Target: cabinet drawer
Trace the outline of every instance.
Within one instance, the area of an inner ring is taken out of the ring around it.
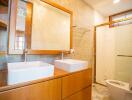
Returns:
[[[80,91],[80,90],[89,86],[92,84],[92,70],[90,69],[89,69],[76,73],[70,75],[62,78],[62,97],[63,99],[75,93],[76,92]]]
[[[91,100],[91,86],[89,87],[84,89],[76,93],[69,97],[68,97],[65,99],[63,100]]]
[[[0,100],[61,100],[61,79],[56,79],[52,80],[44,82],[31,85],[15,89],[3,92],[0,93]]]

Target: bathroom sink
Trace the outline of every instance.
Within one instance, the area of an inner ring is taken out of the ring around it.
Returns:
[[[39,61],[35,61],[31,62],[22,62],[12,63],[8,63],[8,85],[16,84],[18,83],[30,81],[43,78],[49,77],[54,75],[54,66],[50,64]]]
[[[64,70],[68,72],[73,72],[85,69],[89,68],[88,67],[88,63],[89,62],[80,60],[68,59],[65,59],[61,60],[55,60],[55,64],[54,62],[55,66],[56,67],[60,69]]]

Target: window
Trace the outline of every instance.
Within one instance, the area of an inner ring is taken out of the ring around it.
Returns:
[[[15,49],[18,50],[23,50],[24,48],[25,39],[24,32],[16,31],[17,35],[16,33],[15,45]]]
[[[113,24],[110,24],[110,26],[111,27],[119,26],[123,25],[132,24],[132,9],[130,10],[116,14],[109,17],[109,19],[110,23],[111,23]],[[115,24],[111,22],[116,22]],[[119,21],[117,22],[116,21]]]

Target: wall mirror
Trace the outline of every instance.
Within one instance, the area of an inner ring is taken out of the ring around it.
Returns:
[[[16,18],[12,18],[10,19],[15,19],[10,21],[10,27],[9,46],[9,53],[12,54],[22,54],[24,49],[28,49],[28,54],[58,54],[62,52],[62,50],[65,51],[70,51],[70,50],[72,47],[72,12],[65,8],[59,5],[54,3],[47,0],[34,0],[30,1],[31,3],[23,1],[24,0],[14,0],[14,3],[13,1],[12,6],[16,5],[17,7],[16,11],[13,10],[13,13],[11,9],[11,14],[15,14],[16,12]],[[15,27],[15,28],[13,27],[14,25]]]
[[[60,6],[48,1],[48,2],[44,0],[42,1],[33,2],[33,8],[32,25],[32,33],[28,40],[32,41],[29,44],[30,53],[35,54],[55,54],[61,52],[62,50],[69,51],[71,47],[71,18],[72,12]]]
[[[26,35],[31,33],[31,29],[32,17],[32,10],[33,4],[31,2],[20,0],[13,0],[11,1],[10,12],[10,20],[9,35],[9,51],[8,49],[9,54],[22,54],[24,49],[27,48],[26,41],[27,40],[26,37],[27,37]]]

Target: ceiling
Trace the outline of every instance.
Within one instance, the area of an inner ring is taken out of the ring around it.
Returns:
[[[132,0],[120,0],[120,2],[115,4],[114,5],[113,0],[84,0],[84,1],[94,8],[96,10],[101,13],[101,14],[105,16],[109,16],[117,13],[131,9],[132,9]]]

